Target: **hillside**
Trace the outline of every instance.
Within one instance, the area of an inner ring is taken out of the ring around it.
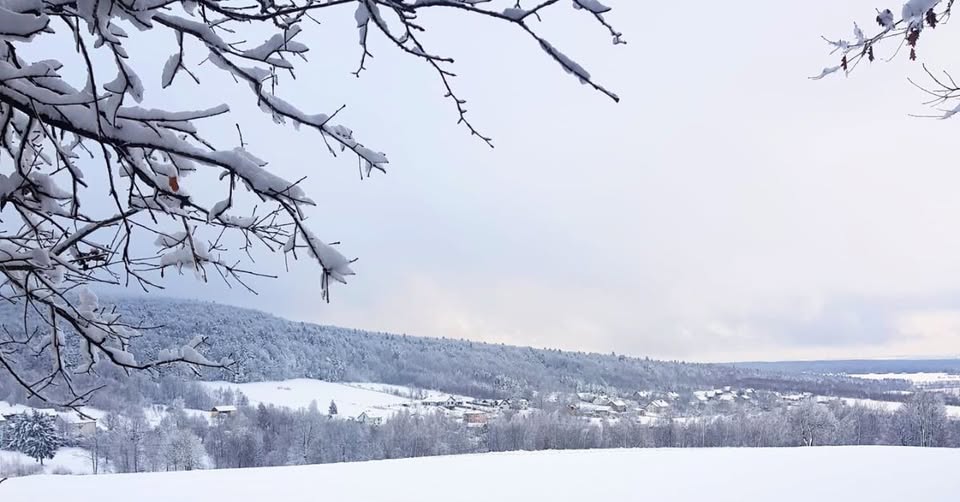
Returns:
[[[229,357],[237,361],[236,372],[206,371],[204,379],[246,382],[310,378],[332,381],[361,381],[403,385],[479,397],[510,397],[544,391],[602,388],[629,393],[641,389],[672,390],[680,391],[729,385],[762,388],[803,390],[821,394],[869,397],[890,388],[890,384],[848,378],[782,374],[721,365],[658,361],[643,358],[543,349],[372,332],[291,321],[261,312],[208,302],[153,297],[111,299],[128,323],[152,327],[133,343],[139,358],[148,358],[163,349],[184,344],[198,334],[208,336],[211,346],[207,354],[214,359]],[[12,306],[0,309],[0,322],[18,328],[23,313]]]
[[[735,502],[745,500],[791,502],[858,500],[901,502],[905,500],[954,501],[960,485],[954,466],[960,461],[960,450],[920,449],[897,447],[825,447],[821,448],[759,449],[663,449],[524,452],[440,457],[309,466],[97,476],[37,476],[7,480],[0,488],[1,500],[15,502],[35,501],[40,493],[44,500],[69,500],[73,502],[127,502],[134,493],[139,502],[228,500],[232,502],[351,500],[370,502],[487,502],[491,500],[514,502],[545,500],[560,502],[579,502],[589,500],[655,500],[677,502]],[[919,482],[898,482],[894,480],[923,480]]]
[[[799,373],[805,372],[827,374],[884,374],[907,373],[960,373],[960,359],[880,359],[878,360],[834,360],[788,361],[750,362],[735,363],[737,367],[758,369],[768,371]]]

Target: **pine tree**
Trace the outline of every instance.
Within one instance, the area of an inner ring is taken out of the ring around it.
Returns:
[[[54,416],[40,413],[34,410],[30,414],[24,413],[17,416],[9,426],[5,447],[25,454],[43,464],[44,459],[52,459],[59,448],[63,446],[65,440],[58,434]]]
[[[328,415],[332,417],[338,414],[338,411],[336,403],[332,400],[331,400],[328,411]]]

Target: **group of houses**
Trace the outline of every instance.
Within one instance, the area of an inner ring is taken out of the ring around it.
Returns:
[[[672,402],[678,399],[680,395],[674,392],[636,391],[628,398],[613,397],[603,394],[598,394],[586,392],[580,392],[575,395],[576,399],[568,406],[568,410],[575,415],[584,417],[597,418],[626,415],[631,416],[662,416],[668,412]]]
[[[726,386],[721,388],[715,389],[695,391],[693,394],[694,398],[693,404],[705,404],[711,402],[733,402],[738,400],[745,401],[749,401],[755,398],[755,392],[753,388],[739,389],[735,389],[730,386]]]
[[[522,398],[498,399],[469,399],[450,395],[445,397],[429,398],[419,402],[421,406],[440,408],[451,415],[460,417],[464,423],[470,426],[483,426],[492,418],[507,410],[520,411],[529,409],[529,402]]]

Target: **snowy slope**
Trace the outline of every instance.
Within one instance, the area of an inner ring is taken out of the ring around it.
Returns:
[[[340,416],[355,417],[364,412],[374,416],[389,416],[401,409],[404,404],[411,404],[412,400],[387,393],[346,384],[309,379],[294,379],[274,382],[255,382],[238,384],[225,382],[200,382],[210,390],[227,387],[243,392],[254,405],[261,403],[296,409],[308,407],[315,400],[321,413],[326,413],[331,399],[335,402]]]
[[[954,474],[960,459],[960,450],[890,447],[835,447],[829,448],[757,449],[659,449],[523,452],[307,466],[149,474],[57,477],[39,476],[11,479],[0,486],[2,501],[67,500],[74,502],[130,502],[132,495],[139,502],[207,502],[214,499],[235,502],[314,502],[318,500],[378,502],[528,502],[538,500],[558,502],[657,500],[675,502],[770,502],[848,501],[897,502],[920,500],[927,502],[955,501],[960,487],[960,478]]]

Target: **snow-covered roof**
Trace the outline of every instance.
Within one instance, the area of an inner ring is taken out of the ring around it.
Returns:
[[[618,399],[611,402],[612,405],[615,406],[621,407],[626,406],[626,403],[622,400]]]
[[[214,406],[211,411],[223,413],[228,412],[233,412],[237,411],[237,407],[232,405],[217,405],[219,406]]]
[[[660,399],[657,399],[648,405],[657,408],[664,408],[669,406],[669,403],[664,400]]]
[[[608,412],[612,409],[608,406],[598,405],[590,403],[581,403],[577,406],[580,410],[584,411],[603,412]]]

